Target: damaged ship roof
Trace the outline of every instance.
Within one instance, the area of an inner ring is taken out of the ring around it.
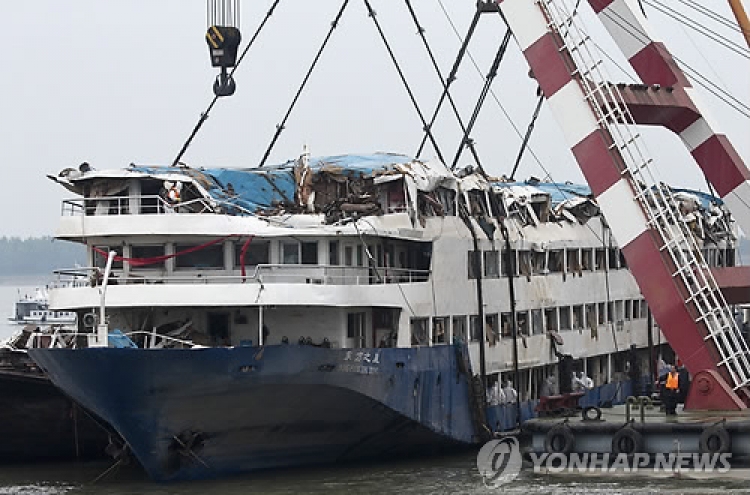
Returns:
[[[128,169],[99,171],[94,169],[83,172],[73,169],[66,169],[57,176],[48,176],[75,193],[83,195],[83,184],[96,180],[113,180],[146,177],[166,181],[180,181],[196,183],[209,196],[217,202],[237,206],[239,210],[230,213],[255,213],[272,208],[279,204],[293,203],[297,186],[294,170],[300,160],[291,160],[279,165],[249,169],[211,168],[195,169],[183,166],[173,167],[131,165]],[[384,153],[355,154],[309,158],[308,166],[315,173],[325,172],[329,174],[352,179],[410,173],[417,175],[434,175],[444,177],[451,174],[442,165],[426,164],[404,155]]]
[[[534,180],[519,182],[493,182],[492,185],[495,190],[502,189],[510,189],[514,194],[519,195],[523,194],[528,195],[541,194],[549,196],[552,206],[555,207],[559,204],[574,198],[587,198],[592,199],[591,189],[585,185],[567,183],[545,182]]]

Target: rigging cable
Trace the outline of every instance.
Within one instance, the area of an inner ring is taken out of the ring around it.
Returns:
[[[441,74],[441,81],[443,84],[443,90],[430,120],[429,128],[432,128],[438,116],[446,97],[448,97],[458,117],[458,112],[449,90],[450,87],[455,80],[461,63],[466,53],[469,43],[472,38],[481,15],[484,12],[481,7],[482,4],[478,3],[477,8],[470,24],[467,34],[463,39],[459,38],[462,41],[461,46],[457,54],[450,72],[444,83]],[[428,138],[426,133],[421,141],[416,154],[417,156],[421,155]],[[462,132],[465,132],[465,128],[461,122],[462,128]],[[472,144],[472,150],[474,150],[473,143]]]
[[[661,3],[657,1],[653,2],[645,0],[646,5],[648,5],[664,15],[673,19],[703,35],[709,39],[719,44],[743,57],[750,59],[750,50],[734,42],[728,38],[711,29],[704,26],[696,21],[694,21],[685,15],[669,9]]]
[[[512,35],[511,30],[507,29],[491,67],[485,79],[485,83],[476,104],[472,115],[469,121],[468,126],[464,133],[453,161],[449,170],[454,170],[456,167],[466,145],[470,134],[478,118],[481,109],[491,88],[492,83],[496,77],[499,66],[503,58]],[[485,175],[484,171],[480,167],[480,171]]]
[[[501,112],[519,138],[523,139],[523,135],[518,127],[500,101],[494,90],[490,88],[489,92]],[[452,18],[448,12],[442,0],[438,0],[438,3],[443,13],[457,38],[463,43],[463,39],[456,26]],[[481,70],[476,60],[467,48],[466,54],[480,77],[484,78]],[[528,146],[529,153],[539,165],[543,167],[541,161],[532,148]]]
[[[431,130],[435,122],[441,106],[446,97],[447,97],[462,132],[466,132],[466,127],[455,102],[449,90],[449,86],[455,79],[455,71],[452,70],[448,78],[444,78],[433,52],[425,36],[425,30],[420,24],[415,11],[410,0],[404,0],[417,29],[418,34],[422,40],[431,62],[441,83],[443,90],[436,109],[427,127]],[[472,140],[469,145],[469,147],[476,162],[481,168],[479,156]],[[418,158],[422,151],[428,137],[426,132],[415,156]],[[477,19],[481,9],[478,8],[474,18]],[[453,69],[457,70],[457,66],[455,64]]]
[[[349,0],[344,0],[335,18],[332,22],[329,30],[316,55],[301,84],[280,124],[276,125],[276,131],[258,167],[259,168],[263,167],[284,128],[287,121],[318,62],[334,31],[337,27],[344,12],[349,3]]]
[[[739,33],[743,32],[738,25],[737,27],[736,21],[731,20],[707,8],[692,0],[676,0],[680,3],[690,8],[699,12],[713,20]]]
[[[428,136],[431,143],[440,161],[445,164],[444,158],[432,132],[424,116],[400,66],[379,22],[377,18],[377,14],[374,10],[369,0],[363,0],[368,11],[368,15],[372,19],[377,30],[395,67],[411,101],[422,123],[424,131]]]
[[[727,92],[707,78],[680,58],[673,54],[672,56],[696,81],[700,85],[707,91],[736,111],[746,117],[750,118],[750,108],[745,104]],[[637,30],[639,29],[617,12],[611,12],[607,10],[602,12],[615,24],[632,37],[645,46],[652,41],[647,38],[644,39],[642,34]]]
[[[545,98],[541,91],[533,114],[522,143],[513,168],[509,177],[510,180],[515,180],[515,175],[520,164],[523,155],[535,126],[535,123],[539,115],[542,104]]]
[[[196,125],[181,149],[175,158],[172,163],[173,167],[177,166],[190,145],[204,123],[207,119],[211,111],[220,97],[215,95],[205,111],[201,115]],[[233,75],[252,46],[269,19],[273,14],[280,1],[281,0],[274,0],[265,17],[256,30],[254,34],[241,54],[236,64],[229,73],[229,78]]]

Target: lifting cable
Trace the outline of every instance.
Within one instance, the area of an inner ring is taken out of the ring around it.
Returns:
[[[369,18],[371,17],[380,36],[397,71],[411,101],[423,125],[423,129],[428,137],[440,161],[445,165],[445,161],[429,126],[420,108],[412,90],[408,83],[404,74],[386,37],[377,18],[377,14],[372,7],[369,0],[363,0],[368,11]]]
[[[509,176],[510,181],[515,181],[515,175],[520,164],[523,155],[527,146],[535,125],[535,123],[539,115],[542,104],[545,99],[544,95],[540,93],[535,109],[523,140],[513,168]]]
[[[205,111],[201,115],[196,125],[180,151],[172,162],[172,166],[175,167],[179,164],[184,154],[201,128],[203,124],[208,118],[210,112],[220,97],[215,95]],[[230,78],[235,72],[264,27],[269,19],[273,14],[280,1],[281,0],[274,0],[265,17],[258,27],[240,56],[236,64],[229,73]]]
[[[701,22],[695,21],[686,15],[670,9],[660,2],[653,2],[646,0],[645,4],[678,22],[692,29],[700,34],[741,56],[750,59],[750,51],[745,47],[736,43],[730,39],[722,35],[716,31],[707,27]]]
[[[335,29],[336,29],[345,10],[349,3],[349,0],[344,0],[335,18],[332,22],[330,28],[308,70],[289,107],[280,124],[276,125],[276,131],[267,149],[258,166],[259,169],[264,166],[278,139],[281,133],[285,128],[286,123],[314,70]]]
[[[442,74],[440,77],[443,87],[443,91],[439,99],[428,126],[431,130],[437,118],[444,102],[447,96],[461,127],[462,132],[466,133],[466,128],[461,119],[454,101],[450,93],[450,87],[456,79],[457,73],[467,51],[469,43],[472,38],[481,15],[484,11],[482,6],[487,4],[477,3],[477,9],[471,22],[466,36],[464,38],[451,70],[447,78],[443,79]],[[425,133],[416,153],[417,158],[421,155],[429,135]],[[472,140],[471,145],[471,149],[478,164],[479,162]],[[422,33],[422,28],[418,25],[419,33],[424,37]],[[407,4],[412,11],[409,0],[407,0]],[[416,24],[417,22],[416,16],[412,14]],[[439,68],[436,68],[440,74]]]
[[[455,170],[465,147],[469,139],[469,136],[478,118],[480,110],[483,106],[487,96],[491,90],[491,86],[496,76],[500,64],[504,56],[512,34],[509,28],[507,29],[491,67],[485,79],[485,83],[478,99],[466,130],[464,133],[453,161],[449,170]]]

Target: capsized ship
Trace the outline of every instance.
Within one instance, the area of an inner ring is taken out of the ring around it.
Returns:
[[[502,422],[488,419],[484,387],[512,379],[527,417],[560,356],[569,356],[575,368],[591,376],[596,384],[619,384],[608,400],[625,397],[625,381],[647,370],[647,341],[660,341],[658,329],[647,327],[647,306],[587,187],[539,182],[513,183],[487,177],[469,168],[453,173],[443,165],[390,154],[358,155],[312,158],[306,155],[276,167],[243,170],[132,166],[121,170],[67,170],[53,179],[82,197],[65,201],[57,238],[86,243],[92,268],[60,271],[60,288],[51,290],[52,307],[78,312],[79,331],[88,336],[89,348],[30,350],[33,357],[63,391],[109,423],[123,437],[151,477],[157,480],[195,479],[263,468],[443,451],[482,443]],[[734,227],[720,200],[684,191],[672,195],[693,224],[708,259],[719,265],[734,265]],[[106,321],[99,321],[98,307],[106,290]],[[111,253],[111,276],[103,277]]]

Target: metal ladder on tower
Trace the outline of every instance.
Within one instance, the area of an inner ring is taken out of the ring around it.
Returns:
[[[592,40],[580,25],[575,11],[570,12],[561,0],[538,0],[538,4],[548,21],[548,28],[557,35],[561,50],[566,50],[573,64],[571,75],[579,82],[588,103],[597,116],[597,123],[611,138],[610,150],[621,157],[623,168],[620,173],[629,183],[635,193],[635,198],[646,215],[647,225],[660,237],[662,256],[673,269],[672,277],[679,280],[683,289],[683,299],[694,319],[696,325],[703,330],[704,339],[711,343],[718,355],[717,368],[725,371],[735,391],[750,385],[750,349],[745,341],[688,225],[678,211],[670,189],[665,185],[657,184],[650,168],[651,159],[647,157],[639,143],[641,136],[634,127],[635,122],[617,86],[611,83]]]

